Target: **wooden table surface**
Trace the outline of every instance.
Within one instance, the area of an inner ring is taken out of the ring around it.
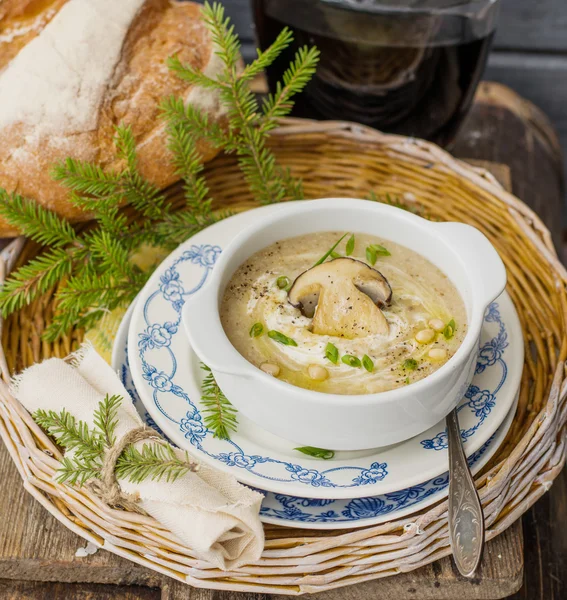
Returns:
[[[0,447],[0,600],[84,600],[112,598],[118,600],[244,600],[255,595],[193,589],[101,550],[85,558],[76,557],[76,550],[85,546],[85,542],[63,527],[26,493],[4,447]],[[471,581],[459,577],[450,560],[445,559],[414,572],[319,594],[326,600],[354,600],[370,598],[394,600],[461,600],[511,598],[518,600],[557,600],[567,598],[567,538],[564,522],[567,517],[567,478],[564,471],[550,491],[525,516],[522,523],[516,523],[503,534],[488,544],[478,577]],[[558,246],[562,244],[564,200],[561,152],[545,118],[533,107],[502,86],[482,84],[471,113],[454,147],[454,153],[461,158],[488,161],[508,166],[495,169],[510,175],[513,191],[540,214],[550,229]],[[271,596],[269,600],[282,600],[284,596]]]

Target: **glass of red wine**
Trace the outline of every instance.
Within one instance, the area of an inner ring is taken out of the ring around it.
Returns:
[[[271,44],[285,25],[294,32],[294,42],[268,70],[267,75],[272,92],[300,46],[316,45],[322,54],[316,74],[303,93],[297,97],[293,112],[294,116],[321,119],[349,120],[365,124],[383,131],[427,139],[446,147],[450,146],[472,102],[476,88],[484,70],[494,34],[499,10],[499,0],[252,0],[257,35],[260,48],[264,49]]]

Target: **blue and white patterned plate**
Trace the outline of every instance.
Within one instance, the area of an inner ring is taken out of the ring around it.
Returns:
[[[330,500],[309,498],[279,494],[258,489],[264,495],[260,515],[262,521],[283,526],[322,529],[354,528],[379,524],[389,520],[395,520],[423,509],[446,498],[448,489],[448,472],[421,484],[382,495],[363,498]],[[137,409],[145,423],[161,432],[139,398],[132,379],[128,362],[127,342],[129,326],[133,310],[132,304],[121,323],[115,342],[112,360],[113,366],[119,373],[123,383],[131,395]],[[473,473],[479,472],[495,453],[503,441],[513,421],[516,409],[518,394],[516,400],[502,424],[491,438],[469,458],[469,464]]]
[[[293,450],[294,444],[266,432],[240,414],[238,432],[229,440],[217,439],[203,424],[200,399],[201,368],[180,325],[181,309],[186,298],[200,289],[211,272],[221,251],[239,231],[277,207],[263,207],[227,219],[194,236],[164,260],[141,292],[133,311],[128,338],[128,358],[135,387],[149,414],[168,437],[204,462],[231,473],[240,481],[257,488],[300,498],[351,499],[392,493],[440,476],[447,470],[446,435],[444,421],[419,436],[393,446],[358,452],[338,452],[333,460],[327,462],[305,456]],[[513,403],[520,381],[523,362],[523,341],[518,317],[509,297],[504,293],[487,311],[481,342],[482,348],[475,378],[459,408],[459,415],[466,452],[470,455],[482,448],[502,423]]]

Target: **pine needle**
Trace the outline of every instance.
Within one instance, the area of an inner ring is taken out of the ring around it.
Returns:
[[[115,432],[118,424],[118,409],[123,399],[121,396],[117,395],[110,396],[107,394],[104,400],[99,403],[98,408],[94,414],[94,424],[102,434],[106,447],[109,448],[115,444],[116,440]]]
[[[153,481],[164,479],[171,483],[188,472],[196,470],[196,465],[185,452],[185,459],[179,459],[172,447],[168,444],[155,443],[153,444],[143,444],[141,452],[132,445],[128,446],[117,461],[116,474],[118,478],[126,478],[133,483],[139,483],[149,478]]]
[[[31,260],[16,271],[5,281],[0,292],[0,308],[4,317],[31,303],[36,297],[53,287],[64,277],[71,273],[72,265],[71,257],[62,249],[55,249],[47,252]]]
[[[106,197],[116,193],[120,184],[120,175],[115,173],[106,173],[99,165],[71,158],[67,158],[66,160],[56,165],[51,173],[54,180],[60,182],[69,189],[79,193],[97,197]]]
[[[59,218],[53,213],[35,202],[14,193],[10,194],[0,188],[0,215],[12,225],[20,230],[23,234],[39,244],[59,248],[75,243],[77,237],[73,228],[68,222]]]
[[[100,478],[100,467],[91,462],[84,459],[74,458],[64,458],[61,461],[61,466],[57,473],[56,480],[60,483],[65,483],[69,485],[76,485],[80,487],[84,485],[88,480]]]
[[[309,82],[314,74],[320,53],[317,48],[302,47],[298,52],[294,61],[285,72],[283,78],[283,84],[278,82],[276,86],[276,90],[275,94],[270,94],[264,103],[263,110],[265,117],[263,127],[263,131],[267,132],[277,126],[277,119],[281,118],[288,114],[293,106],[291,98],[302,91]]]
[[[92,460],[101,457],[104,449],[102,436],[97,432],[90,432],[85,422],[76,420],[74,416],[69,413],[64,409],[58,414],[51,410],[47,411],[40,409],[33,416],[35,421],[44,429],[57,440],[59,444],[68,450],[75,450],[75,456],[88,460]]]
[[[236,432],[238,422],[236,417],[237,411],[226,397],[216,382],[213,374],[208,366],[201,364],[201,368],[207,373],[202,383],[202,395],[201,400],[205,408],[202,412],[205,416],[204,423],[209,429],[213,431],[215,437],[223,439],[230,439],[229,431]]]

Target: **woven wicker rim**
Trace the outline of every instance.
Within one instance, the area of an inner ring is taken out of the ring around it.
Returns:
[[[487,539],[493,539],[520,517],[550,486],[564,464],[567,384],[565,380],[567,295],[567,274],[553,248],[550,233],[532,210],[501,187],[490,173],[463,163],[430,143],[381,133],[363,126],[339,122],[316,122],[288,118],[273,132],[272,146],[282,164],[303,178],[307,198],[330,196],[365,197],[370,190],[398,195],[417,206],[433,219],[466,221],[482,230],[497,247],[508,269],[508,290],[518,310],[524,333],[526,357],[517,414],[504,444],[476,480],[486,516]],[[39,339],[54,310],[52,291],[2,324],[2,350],[0,354],[0,433],[22,477],[24,487],[59,521],[86,540],[156,571],[199,587],[288,594],[313,593],[415,569],[449,554],[446,502],[396,521],[352,531],[308,531],[266,525],[266,547],[260,561],[233,572],[223,572],[198,560],[152,518],[106,507],[85,489],[75,489],[52,482],[52,477],[58,466],[59,450],[8,392],[10,374],[49,356],[65,356],[81,342],[82,332],[76,331],[53,345]],[[254,207],[233,157],[221,155],[206,167],[212,196],[223,206],[238,211]],[[0,278],[16,264],[38,253],[35,245],[18,238],[1,254]],[[171,189],[172,200],[180,201],[178,188]]]

